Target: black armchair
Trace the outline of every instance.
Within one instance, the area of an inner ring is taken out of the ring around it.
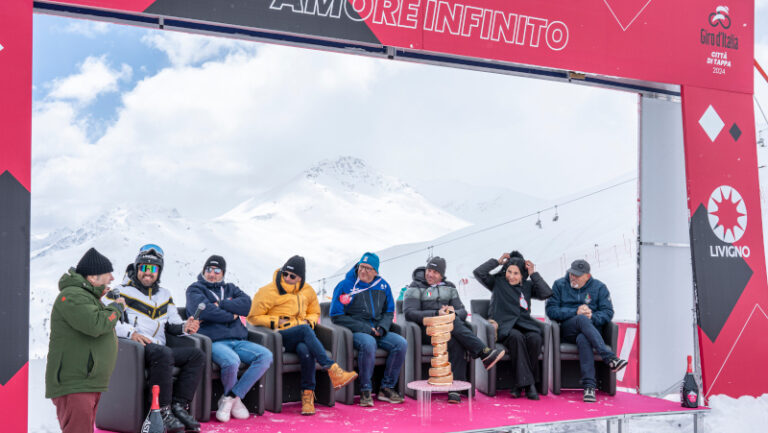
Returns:
[[[487,396],[495,396],[497,389],[508,389],[512,387],[509,364],[513,361],[508,353],[490,370],[486,370],[481,362],[474,365],[478,390]],[[507,350],[504,346],[496,341],[496,331],[488,320],[488,311],[491,300],[483,299],[481,300],[471,300],[472,322],[477,325],[477,335],[487,346]],[[537,321],[542,333],[542,352],[539,357],[540,362],[539,371],[540,376],[537,378],[536,385],[538,392],[543,395],[548,394],[549,387],[552,351],[552,329],[551,324]]]
[[[333,324],[329,316],[330,302],[324,302],[320,304],[321,310],[321,321],[324,326],[327,326],[335,331],[338,338],[339,347],[337,361],[340,367],[348,371],[356,370],[358,351],[353,348],[353,334],[348,328]],[[378,390],[388,354],[388,352],[382,349],[377,349],[375,357],[374,370],[372,381],[374,394]],[[335,391],[335,397],[336,401],[350,405],[354,403],[354,396],[359,394],[359,380],[356,380],[354,386],[347,386]],[[405,391],[405,368],[401,368],[400,375],[398,382],[398,391],[402,396]],[[389,332],[393,332],[407,339],[403,329],[398,323],[393,323]]]
[[[428,378],[431,365],[431,360],[433,356],[433,349],[429,341],[423,341],[423,333],[421,325],[406,319],[403,313],[403,300],[398,300],[396,303],[397,316],[405,330],[408,347],[405,364],[405,382],[408,383]],[[471,385],[471,391],[473,396],[475,395],[476,379],[476,371],[475,364],[479,361],[473,360],[468,363],[468,369],[467,376]],[[412,398],[416,398],[416,391],[409,388],[405,390],[407,395]],[[477,326],[472,322],[466,322],[466,323],[477,336]]]
[[[286,352],[283,346],[282,335],[278,331],[263,327],[259,327],[248,324],[248,330],[263,337],[264,344],[274,355],[273,363],[265,374],[264,379],[267,399],[265,403],[266,410],[276,413],[281,413],[283,402],[297,401],[301,399],[300,381],[301,377],[301,369],[298,354],[290,352]],[[318,403],[331,407],[335,405],[335,395],[329,375],[316,363],[316,386],[315,393]],[[319,324],[315,325],[315,333],[331,359],[337,360],[339,348],[339,338],[333,328]]]
[[[559,395],[561,389],[582,388],[580,381],[581,377],[578,350],[577,345],[561,341],[560,326],[557,321],[550,321],[552,328],[553,350],[553,383],[552,392]],[[595,353],[595,377],[597,384],[597,388],[613,396],[616,392],[616,374],[604,363],[599,355]],[[618,336],[618,325],[613,322],[609,322],[601,329],[601,334],[605,343],[615,352],[617,348]]]
[[[118,355],[115,368],[107,391],[102,393],[97,411],[95,423],[98,428],[111,431],[130,433],[139,433],[150,404],[144,356],[144,345],[130,339],[118,338]],[[190,414],[198,420],[204,422],[210,419],[210,395],[206,387],[207,382],[206,373],[210,371],[211,340],[202,335],[182,336],[174,336],[168,335],[166,344],[171,347],[192,346],[202,349],[206,357],[206,366],[193,400],[190,404]],[[175,378],[178,374],[180,369],[174,367],[173,374]],[[206,401],[208,412],[206,412]]]

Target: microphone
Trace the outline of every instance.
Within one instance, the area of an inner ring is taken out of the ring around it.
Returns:
[[[119,288],[116,287],[108,292],[105,296],[107,298],[114,301],[120,298],[121,293]],[[120,320],[125,323],[128,323],[127,312],[127,307],[122,313]]]
[[[105,297],[111,300],[115,300],[119,298],[120,296],[120,290],[119,288],[115,288],[109,291],[108,291]]]
[[[193,316],[194,321],[195,320],[199,320],[199,317],[202,312],[206,307],[206,304],[201,302],[198,306]]]

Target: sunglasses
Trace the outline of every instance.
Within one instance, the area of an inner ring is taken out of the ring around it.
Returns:
[[[208,273],[220,274],[222,273],[222,269],[217,267],[210,266],[205,268],[205,272]]]
[[[159,266],[158,265],[146,264],[143,264],[139,265],[139,270],[142,272],[151,273],[155,273],[159,270]]]
[[[282,271],[281,273],[284,278],[289,279],[294,279],[299,278],[299,276],[295,274],[286,271]]]
[[[362,270],[368,272],[376,272],[374,268],[368,265],[360,264],[358,266],[359,271],[360,270]]]
[[[153,253],[159,257],[162,258],[164,255],[163,249],[160,247],[154,244],[147,244],[143,246],[142,246],[139,251],[141,253]]]

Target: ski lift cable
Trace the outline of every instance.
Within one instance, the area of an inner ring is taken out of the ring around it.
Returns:
[[[602,188],[543,209],[539,210],[490,226],[441,242],[435,243],[425,247],[414,250],[381,260],[380,263],[390,262],[396,260],[426,251],[431,251],[436,247],[442,246],[451,243],[489,231],[505,225],[523,220],[539,214],[544,211],[552,210],[559,206],[561,207],[590,197],[601,193],[636,181],[638,177],[634,177],[624,181]],[[316,283],[325,279],[330,279],[345,275],[346,272],[339,273],[312,281],[311,283]]]

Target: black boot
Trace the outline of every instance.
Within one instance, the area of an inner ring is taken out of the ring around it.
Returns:
[[[521,388],[519,387],[512,387],[510,393],[513,398],[520,398],[521,396]]]
[[[539,395],[536,389],[535,384],[532,384],[526,388],[526,395],[527,399],[532,400],[540,400]]]
[[[161,408],[161,412],[163,423],[167,433],[176,433],[184,431],[185,425],[175,417],[168,406],[166,406]]]
[[[188,404],[183,403],[179,401],[174,401],[171,406],[171,410],[174,416],[180,421],[184,424],[186,432],[200,432],[200,424],[189,414],[188,409]]]

